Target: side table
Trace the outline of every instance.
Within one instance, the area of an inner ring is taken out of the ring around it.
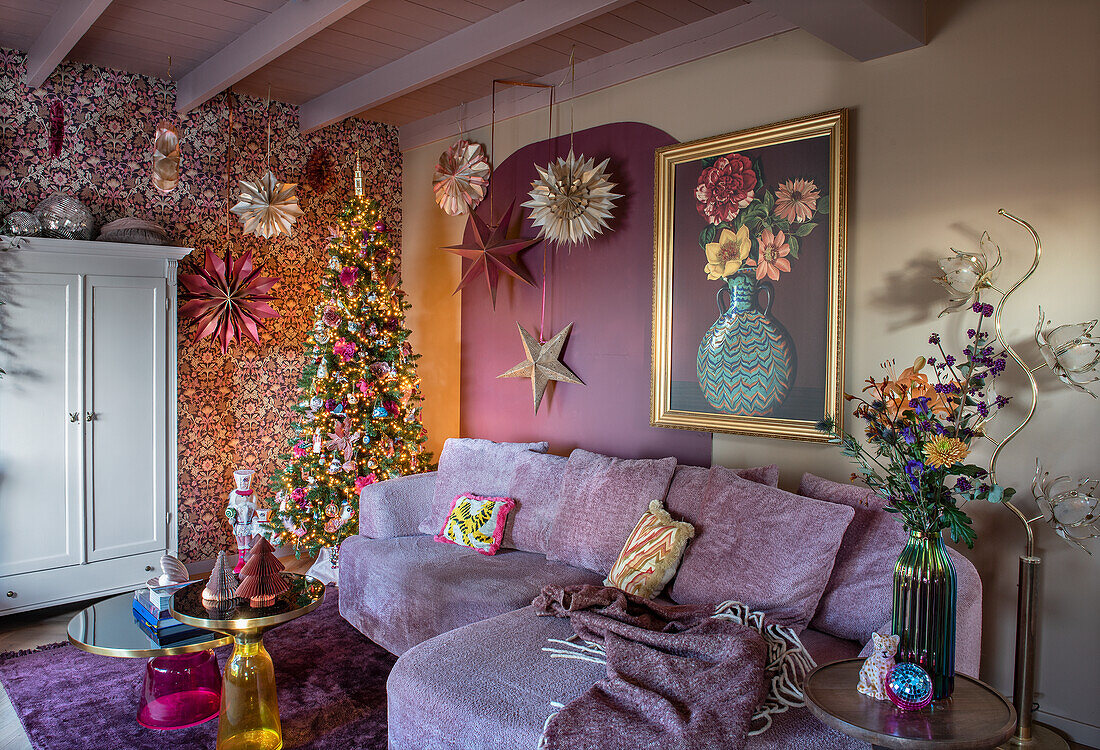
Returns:
[[[192,638],[166,646],[161,646],[138,626],[132,609],[134,593],[125,593],[103,600],[77,613],[69,622],[67,630],[68,640],[76,647],[91,653],[113,657],[148,658],[137,720],[142,726],[153,729],[179,729],[202,723],[218,715],[220,699],[220,676],[216,657],[211,649],[228,644],[231,639],[221,634],[205,631]]]
[[[903,711],[888,701],[877,701],[856,691],[863,659],[848,659],[816,667],[806,678],[804,688],[806,704],[814,716],[830,727],[855,738],[870,742],[873,747],[897,750],[991,750],[1010,738],[1015,730],[1016,716],[1012,704],[988,685],[965,675],[956,674],[954,692],[950,699],[935,702],[921,711]]]
[[[224,669],[216,750],[280,750],[283,745],[276,693],[273,663],[263,644],[263,632],[313,611],[323,602],[325,585],[313,577],[281,572],[290,588],[266,607],[250,607],[246,600],[237,599],[223,606],[209,605],[203,602],[201,594],[205,584],[200,582],[182,588],[173,595],[170,607],[172,615],[181,622],[233,636],[234,650]]]

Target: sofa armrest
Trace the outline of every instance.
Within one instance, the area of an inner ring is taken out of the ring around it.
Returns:
[[[957,582],[955,666],[956,672],[979,678],[982,626],[982,584],[977,570],[969,560],[953,548],[948,548],[948,554],[956,570]],[[882,634],[892,633],[892,620],[888,620],[875,631]],[[863,659],[871,655],[873,645],[870,640],[864,647],[859,656]]]
[[[419,533],[417,527],[429,515],[436,482],[436,471],[395,478],[363,487],[360,496],[359,534],[369,538],[390,538],[415,535]]]

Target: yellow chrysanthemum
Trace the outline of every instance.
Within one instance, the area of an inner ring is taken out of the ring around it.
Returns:
[[[729,276],[738,271],[750,254],[752,243],[747,225],[743,225],[736,233],[727,228],[723,229],[717,242],[708,243],[705,247],[707,263],[704,269],[707,274],[709,280],[715,280]]]
[[[966,458],[969,452],[968,446],[959,439],[943,436],[939,436],[928,442],[923,447],[927,465],[935,467],[950,467]]]

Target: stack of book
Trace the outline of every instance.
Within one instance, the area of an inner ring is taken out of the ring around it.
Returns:
[[[133,606],[136,624],[161,646],[167,646],[190,639],[205,632],[201,629],[183,623],[172,617],[169,608],[172,593],[182,587],[185,583],[165,586],[147,586],[135,592]]]

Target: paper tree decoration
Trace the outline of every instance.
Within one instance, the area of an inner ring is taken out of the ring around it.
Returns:
[[[227,561],[226,551],[219,551],[212,571],[207,583],[202,592],[202,598],[204,602],[216,604],[223,604],[232,600],[239,585],[238,581]]]
[[[268,606],[275,600],[276,596],[288,590],[289,586],[280,574],[284,567],[274,554],[274,549],[265,537],[259,536],[250,551],[245,564],[241,571],[241,582],[234,593],[236,598],[248,599],[252,607]]]
[[[467,268],[455,292],[460,291],[484,273],[494,310],[499,276],[503,272],[533,287],[534,282],[529,272],[513,257],[519,252],[537,243],[538,239],[506,239],[514,203],[505,213],[497,225],[491,227],[471,210],[466,228],[473,231],[473,241],[442,248],[472,261]]]
[[[543,345],[517,322],[527,359],[497,377],[499,378],[522,377],[531,379],[534,410],[536,414],[549,381],[553,380],[580,385],[585,385],[570,369],[560,362],[561,351],[573,325],[571,322]]]
[[[607,227],[606,220],[612,217],[613,200],[622,196],[611,191],[614,186],[605,170],[609,159],[605,159],[599,166],[594,166],[594,159],[586,159],[582,154],[576,158],[571,150],[568,157],[549,164],[545,169],[536,166],[540,178],[532,182],[531,200],[521,205],[532,209],[531,218],[535,226],[541,227],[539,236],[548,238],[556,244],[574,244],[586,242]]]
[[[452,216],[461,215],[476,207],[484,198],[491,170],[483,146],[463,139],[458,141],[441,155],[435,168],[433,187],[436,201],[445,213]]]
[[[241,192],[238,203],[230,210],[239,216],[244,226],[244,231],[268,239],[279,234],[292,235],[293,225],[303,212],[299,206],[296,194],[297,183],[280,183],[274,174],[269,169],[259,181],[240,180]]]
[[[204,267],[196,274],[180,274],[179,280],[189,298],[179,309],[180,316],[197,318],[195,342],[212,335],[218,339],[223,353],[227,352],[230,341],[240,341],[242,333],[259,344],[258,331],[263,319],[280,317],[268,303],[274,297],[268,293],[280,280],[276,277],[262,277],[259,269],[253,267],[252,253],[249,249],[234,262],[227,247],[224,261],[210,249],[206,250]]]

